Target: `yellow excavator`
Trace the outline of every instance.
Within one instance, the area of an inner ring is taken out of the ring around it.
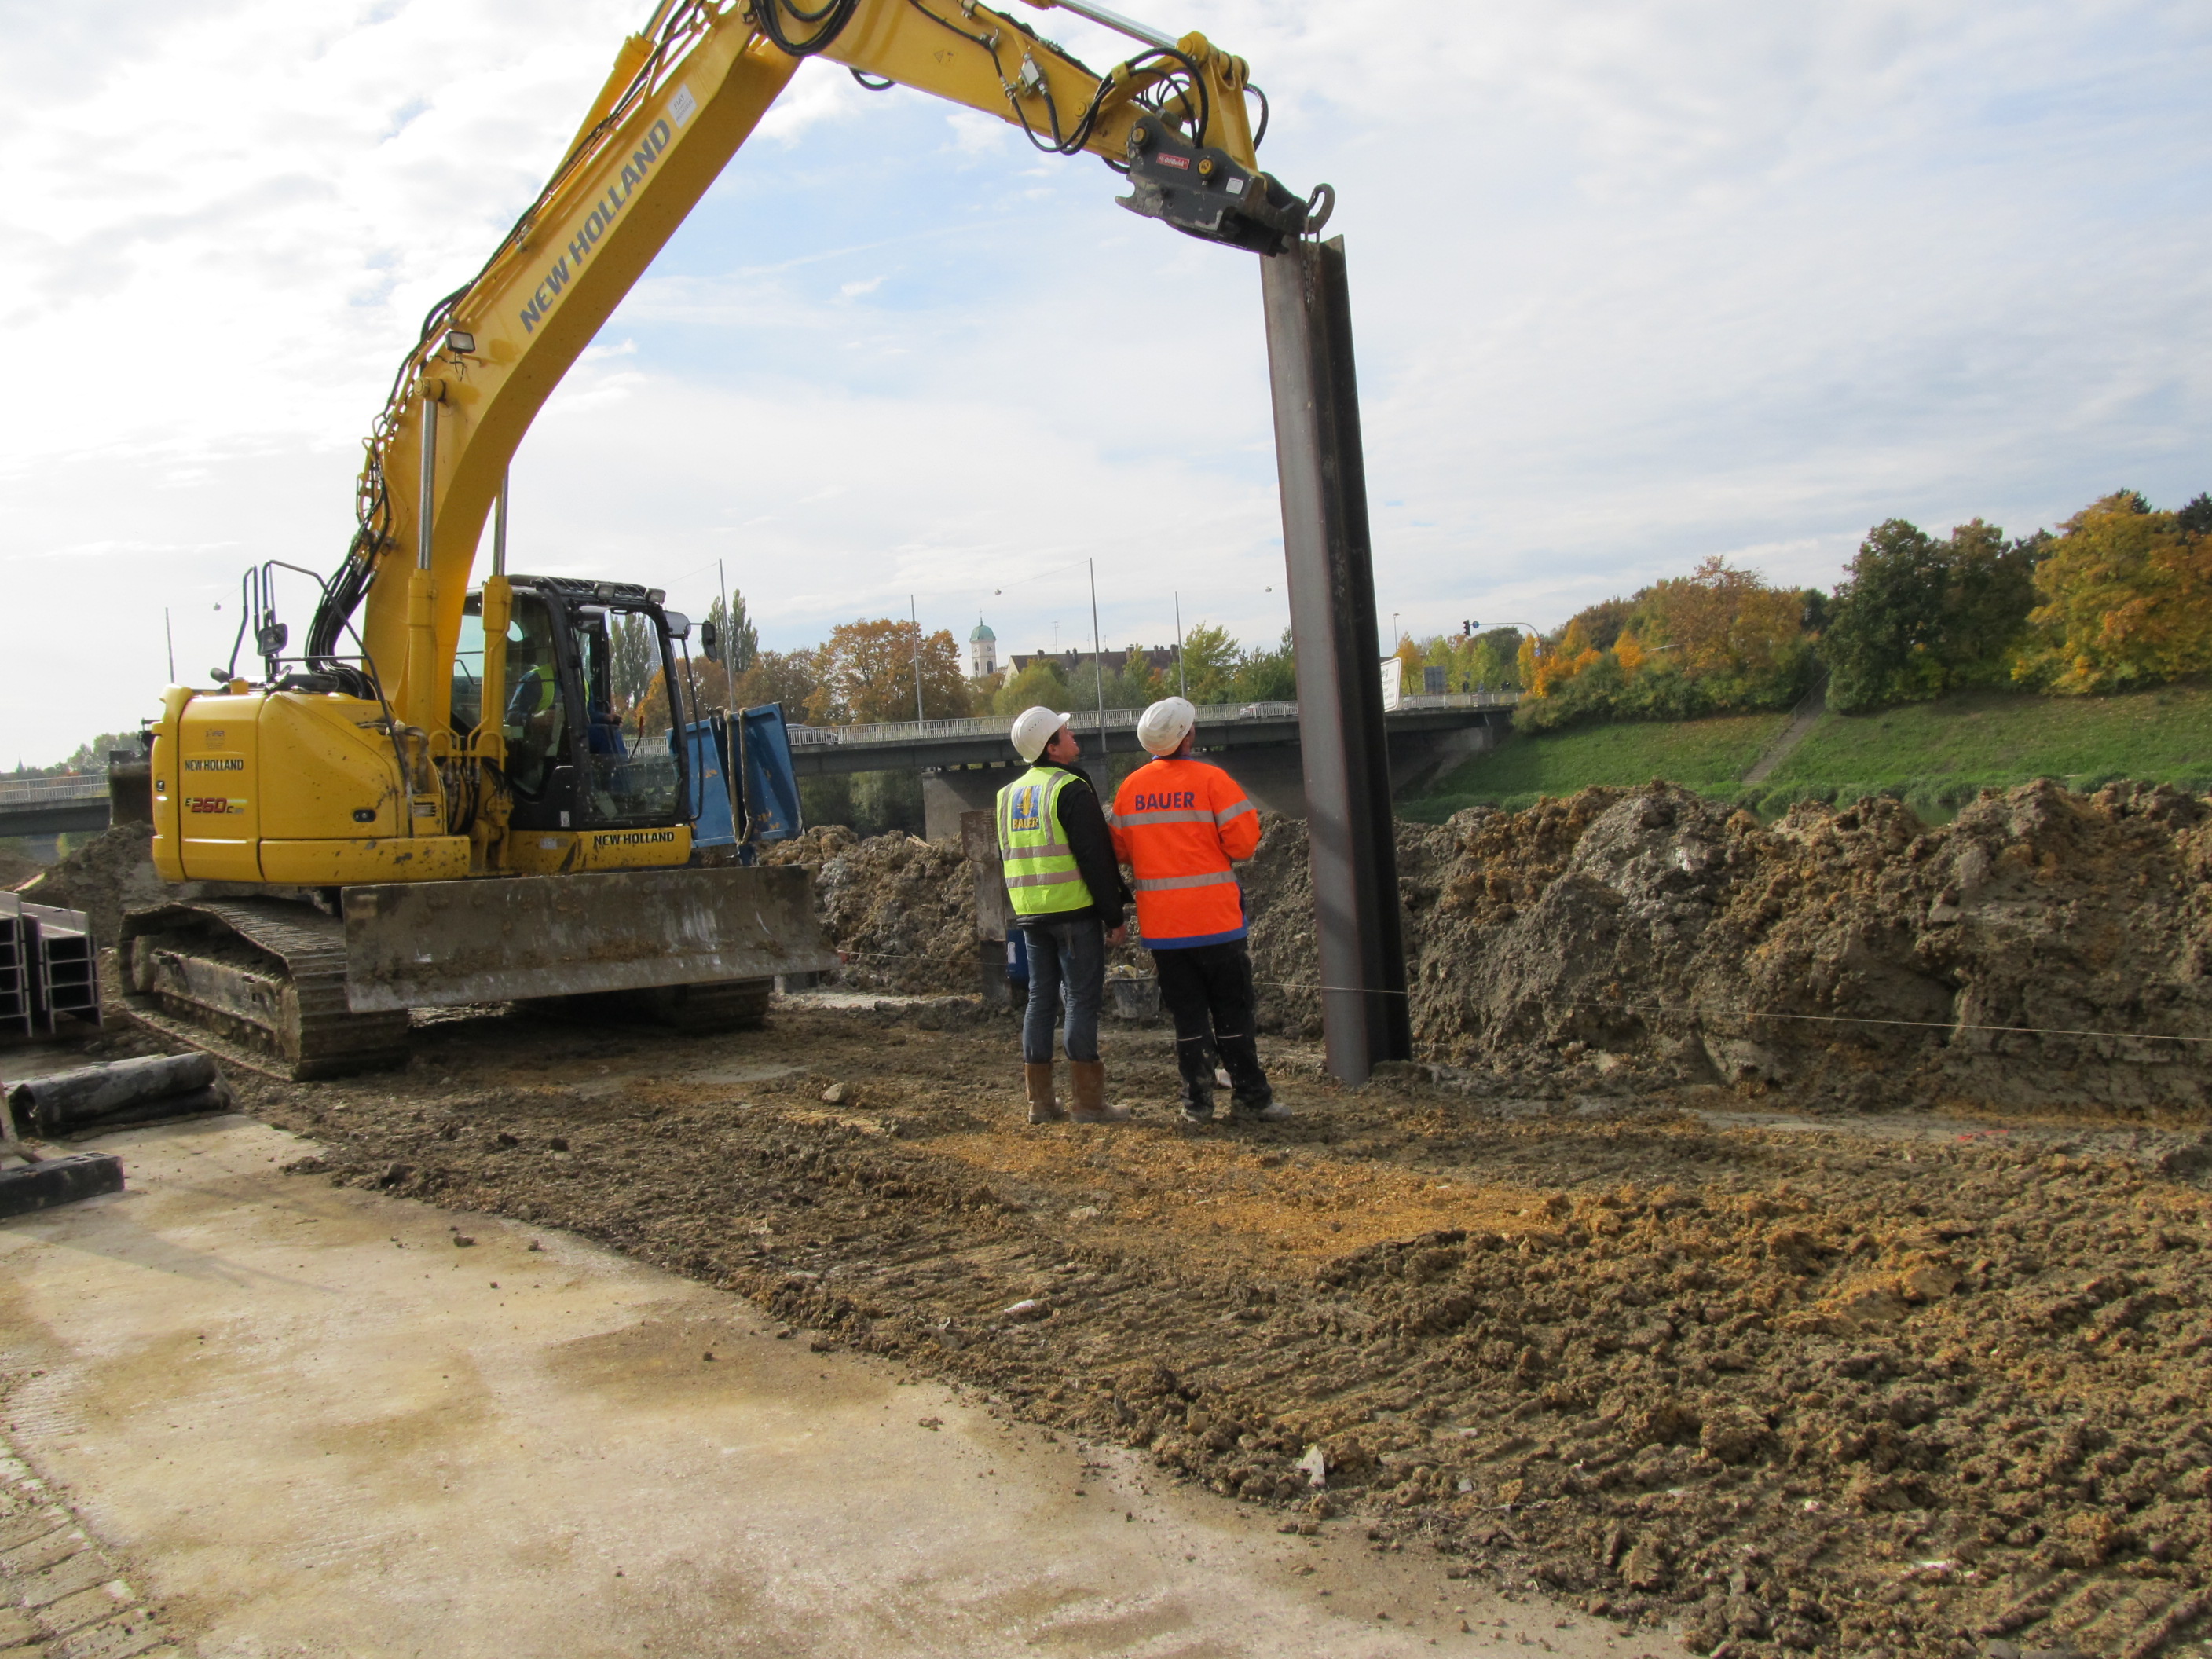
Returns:
[[[126,997],[146,1021],[296,1077],[328,1076],[403,1060],[410,1009],[537,999],[609,999],[686,1026],[757,1023],[774,976],[831,966],[802,868],[697,863],[691,833],[703,786],[681,694],[690,624],[643,585],[508,574],[504,484],[510,459],[548,396],[809,56],[840,64],[871,89],[905,85],[1007,119],[1042,151],[1097,154],[1128,182],[1121,204],[1192,235],[1267,255],[1280,252],[1328,216],[1328,186],[1300,198],[1256,166],[1267,108],[1243,61],[1194,33],[1175,39],[1079,0],[1042,0],[1139,41],[1144,50],[1102,75],[1009,14],[964,0],[664,0],[627,40],[557,170],[473,279],[432,307],[368,440],[351,547],[321,593],[296,656],[273,597],[276,563],[247,574],[246,619],[261,677],[220,670],[213,687],[170,686],[151,731],[155,865],[170,883],[240,884],[127,915],[120,946]],[[642,618],[657,645],[672,723],[666,750],[623,734],[608,689],[610,637]],[[470,579],[489,518],[492,566],[480,589]]]

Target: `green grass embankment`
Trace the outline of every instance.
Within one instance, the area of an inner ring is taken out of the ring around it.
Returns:
[[[1633,785],[1660,777],[1774,817],[1800,799],[1846,800],[1876,793],[1899,796],[1930,822],[1946,819],[1984,787],[2007,787],[2044,775],[2081,790],[2123,778],[2212,788],[2212,685],[2185,684],[2110,697],[2057,697],[2000,693],[1971,694],[1857,716],[1826,715],[1760,786],[1740,781],[1786,719],[1777,715],[1601,726],[1531,738],[1519,735],[1444,776],[1425,796],[1398,804],[1401,817],[1434,823],[1468,805],[1484,802],[1516,810],[1547,794],[1561,795],[1593,784]]]
[[[1498,748],[1464,763],[1440,778],[1428,794],[1397,804],[1399,817],[1435,823],[1465,806],[1484,802],[1518,811],[1544,796],[1564,796],[1590,786],[1638,784],[1661,777],[1707,794],[1733,794],[1741,776],[1788,721],[1788,715],[1777,714],[1675,721],[1601,725],[1537,736],[1512,735]]]

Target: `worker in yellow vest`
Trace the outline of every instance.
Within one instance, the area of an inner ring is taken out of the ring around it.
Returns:
[[[1078,764],[1080,745],[1066,723],[1070,715],[1040,707],[1024,710],[1012,724],[1012,742],[1029,769],[997,797],[997,831],[1009,898],[1029,951],[1030,988],[1021,1038],[1030,1123],[1126,1121],[1128,1110],[1106,1105],[1097,1032],[1103,994],[1105,944],[1124,941],[1128,892],[1116,866],[1112,839],[1094,786]],[[1053,1089],[1054,1017],[1063,1006],[1073,1105],[1060,1107]]]

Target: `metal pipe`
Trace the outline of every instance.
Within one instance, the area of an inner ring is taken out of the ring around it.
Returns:
[[[508,491],[511,471],[504,471],[495,505],[492,574],[503,577],[506,574]]]
[[[733,704],[734,670],[734,620],[728,600],[728,589],[723,560],[717,558],[718,588],[722,607],[722,621],[720,638],[722,663],[726,678],[726,704]]]
[[[437,401],[426,393],[423,403],[417,511],[417,568],[427,573],[432,569],[433,537],[433,503],[436,471]]]
[[[914,665],[917,708],[917,723],[926,720],[926,712],[924,708],[921,665],[921,638],[915,594],[909,593],[910,617],[914,629]]]
[[[1103,652],[1096,596],[1095,559],[1086,559],[1089,572],[1091,606],[1094,629],[1094,684],[1097,693],[1100,752],[1103,757],[1109,750],[1104,710]]]
[[[1063,9],[1102,26],[1162,50],[1176,50],[1176,40],[1106,8],[1091,3],[1087,0],[1028,0],[1039,9]]]
[[[1343,241],[1300,241],[1281,254],[1261,259],[1276,433],[1321,984],[1328,1069],[1342,1081],[1364,1082],[1378,1061],[1410,1059],[1412,1048],[1381,682],[1372,654],[1377,623]]]
[[[1188,700],[1188,684],[1183,652],[1183,637],[1180,617],[1179,591],[1174,596],[1176,636],[1176,663],[1178,672],[1179,694]]]

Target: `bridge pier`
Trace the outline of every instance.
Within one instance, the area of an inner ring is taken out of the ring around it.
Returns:
[[[1023,770],[1011,762],[1004,764],[988,763],[926,771],[922,779],[926,840],[957,839],[962,834],[961,817],[966,812],[994,811],[997,793]]]

